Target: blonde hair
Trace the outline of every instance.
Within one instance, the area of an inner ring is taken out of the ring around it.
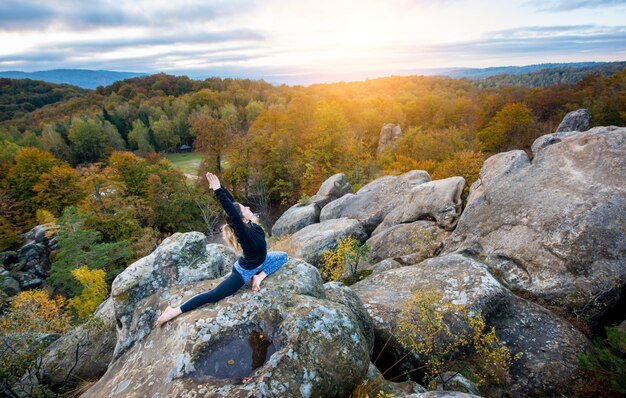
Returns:
[[[223,238],[229,247],[230,247],[237,253],[241,253],[242,249],[236,237],[233,227],[228,224],[224,224],[221,229]]]
[[[227,214],[224,212],[224,216],[228,224],[223,225],[221,229],[223,238],[229,247],[230,247],[237,253],[241,253],[242,249],[237,239],[234,229],[230,224],[231,222]],[[240,217],[241,215],[241,204],[237,202],[233,202],[237,207]],[[259,219],[253,214],[252,222],[259,225]]]

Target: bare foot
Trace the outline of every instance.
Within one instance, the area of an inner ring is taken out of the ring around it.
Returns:
[[[159,328],[165,323],[181,314],[182,312],[180,308],[180,307],[173,308],[168,306],[159,317],[156,322],[155,327]]]
[[[260,291],[260,287],[261,283],[267,276],[268,275],[264,272],[260,272],[259,274],[253,276],[252,279],[252,291],[256,292]]]
[[[250,382],[251,378],[249,377],[244,377],[242,380],[243,383],[246,384],[249,382]]]

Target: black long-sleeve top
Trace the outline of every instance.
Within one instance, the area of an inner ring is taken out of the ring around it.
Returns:
[[[240,266],[245,269],[253,269],[264,263],[267,253],[267,246],[265,238],[265,233],[259,225],[251,222],[244,222],[234,204],[235,200],[228,190],[223,187],[221,187],[214,191],[221,205],[230,219],[238,241],[242,248],[243,252],[243,256],[238,259]]]

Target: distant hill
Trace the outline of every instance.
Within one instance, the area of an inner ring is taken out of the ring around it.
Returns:
[[[47,105],[63,101],[75,97],[84,96],[88,91],[84,89],[66,84],[58,85],[40,81],[25,79],[17,79],[0,78],[0,121],[7,120],[22,116],[28,113]]]
[[[501,86],[510,85],[532,87],[544,87],[559,84],[575,83],[592,74],[607,76],[626,68],[626,62],[584,62],[582,63],[574,63],[542,64],[523,66],[495,67],[479,69],[458,69],[440,70],[439,74],[455,78],[467,78],[480,81],[482,86]]]
[[[51,83],[60,84],[65,83],[88,89],[94,89],[100,86],[107,86],[117,81],[125,79],[148,75],[144,73],[118,72],[102,70],[62,69],[32,72],[10,71],[0,72],[0,78],[25,79],[39,80]]]

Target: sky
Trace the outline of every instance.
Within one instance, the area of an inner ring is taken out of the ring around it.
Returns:
[[[498,0],[490,1],[448,0],[233,0],[225,1],[203,0],[0,0],[0,70],[34,71],[56,69],[87,69],[153,73],[162,72],[199,78],[216,76],[260,79],[291,84],[358,80],[383,76],[418,74],[426,69],[439,68],[509,66],[559,62],[626,61],[626,0]]]

